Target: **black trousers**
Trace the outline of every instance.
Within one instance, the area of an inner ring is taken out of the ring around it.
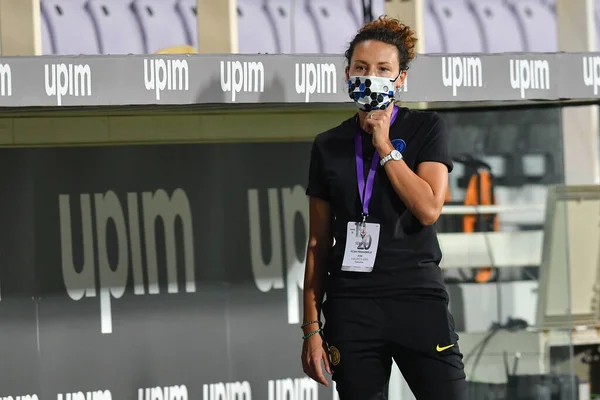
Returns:
[[[412,295],[406,298],[341,298],[329,299],[322,305],[325,318],[324,335],[330,350],[334,380],[341,400],[386,400],[392,362],[395,361],[417,400],[464,400],[468,397],[464,368],[452,317],[448,310],[446,301],[436,297]]]

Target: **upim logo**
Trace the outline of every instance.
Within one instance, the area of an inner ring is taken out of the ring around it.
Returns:
[[[318,400],[318,386],[317,382],[309,378],[305,377],[306,378],[297,378],[293,379],[291,378],[276,380],[277,381],[269,380],[268,383],[268,400]]]
[[[6,64],[0,64],[0,96],[12,96],[12,76],[11,69],[10,65]]]
[[[28,395],[20,396],[12,397],[14,396],[2,397],[0,395],[0,400],[39,400],[38,396],[34,394],[35,395]]]
[[[45,89],[48,96],[57,96],[57,105],[61,106],[63,97],[68,96],[91,96],[92,90],[91,82],[92,76],[90,65],[56,64],[45,64]]]
[[[597,96],[599,91],[600,83],[600,57],[597,56],[593,57],[583,57],[583,77],[585,85],[589,87],[593,87],[593,91],[595,96]]]
[[[526,91],[530,89],[542,90],[546,90],[550,89],[550,80],[549,63],[545,60],[514,60],[510,59],[510,78],[512,89],[520,89],[521,98],[526,98]]]
[[[251,400],[252,396],[250,382],[245,381],[243,382],[224,383],[204,384],[203,387],[203,400]]]
[[[333,94],[337,93],[337,72],[334,64],[295,63],[295,86],[297,94],[305,94],[305,102],[309,102],[311,95],[316,93],[321,94]]]
[[[57,394],[57,400],[112,400],[111,392],[108,389],[103,391],[98,391],[90,392],[82,393],[84,392],[69,393],[65,395],[63,394]]]
[[[457,96],[457,89],[461,87],[483,87],[483,76],[481,59],[478,57],[442,57],[442,76],[444,87],[452,87],[453,96]]]
[[[167,59],[144,59],[144,81],[146,90],[151,91],[155,91],[156,100],[160,100],[161,92],[165,90],[170,91],[189,91],[189,70],[187,60]]]
[[[221,87],[224,92],[232,92],[232,101],[236,102],[236,93],[247,92],[261,93],[264,92],[264,67],[262,62],[250,62],[228,61],[226,62],[220,61]]]
[[[177,385],[179,386],[157,387],[142,389],[138,389],[138,400],[188,400],[188,391],[186,385]]]
[[[112,332],[111,300],[123,297],[130,273],[133,274],[134,295],[145,295],[144,278],[148,281],[147,294],[159,294],[156,229],[161,226],[164,230],[166,271],[168,283],[167,290],[168,294],[179,293],[178,274],[178,265],[185,266],[185,292],[190,293],[195,292],[195,265],[192,215],[188,197],[182,189],[176,189],[170,198],[164,190],[160,189],[155,192],[131,193],[127,194],[126,215],[122,203],[113,191],[93,194],[93,207],[91,194],[81,194],[79,200],[80,206],[79,223],[72,225],[71,195],[59,195],[61,247],[63,280],[69,297],[77,302],[84,297],[97,297],[95,263],[98,259],[98,289],[100,300],[101,332],[106,334]],[[179,218],[182,231],[183,249],[184,259],[177,261],[176,223]],[[83,266],[76,266],[73,260],[73,247],[80,244],[79,240],[73,241],[73,237],[81,238]],[[108,236],[112,236],[112,242],[117,244],[114,254],[109,254],[107,243]],[[71,229],[77,225],[81,226],[81,230],[76,229],[74,236]],[[145,256],[145,271],[142,265],[143,249]],[[141,209],[138,201],[141,196]],[[163,223],[156,225],[159,220]]]
[[[273,188],[268,189],[267,194],[269,215],[261,217],[259,211],[259,189],[248,189],[248,209],[249,215],[251,264],[256,287],[263,292],[268,292],[273,289],[280,289],[287,288],[288,314],[288,324],[298,324],[300,320],[299,296],[303,287],[303,277],[305,253],[308,238],[308,199],[305,195],[303,186],[297,185],[295,187],[279,189]],[[296,216],[301,216],[304,244],[297,248],[296,241]],[[270,236],[270,246],[263,246],[261,241],[262,223],[268,223]],[[263,248],[270,248],[269,263],[265,262],[265,257],[262,251]],[[280,214],[280,195],[282,204],[283,219]],[[285,247],[285,260],[281,249]],[[283,240],[286,246],[281,246]],[[287,279],[284,285],[284,275]]]

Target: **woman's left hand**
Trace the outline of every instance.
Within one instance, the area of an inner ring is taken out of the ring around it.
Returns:
[[[389,136],[390,122],[390,116],[388,112],[381,110],[369,112],[364,120],[364,130],[372,135],[372,142],[376,150],[379,150],[386,147],[392,147]]]

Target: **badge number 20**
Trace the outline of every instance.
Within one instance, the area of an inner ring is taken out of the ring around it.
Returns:
[[[372,238],[371,235],[366,233],[366,228],[362,226],[362,224],[357,222],[356,227],[356,238],[360,240],[357,241],[357,249],[360,250],[369,250],[371,246],[372,242]]]

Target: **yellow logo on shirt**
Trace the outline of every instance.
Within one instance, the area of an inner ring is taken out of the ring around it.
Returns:
[[[448,349],[453,347],[455,345],[453,344],[447,346],[441,347],[440,348],[439,343],[436,347],[436,351],[439,352],[441,352]]]

